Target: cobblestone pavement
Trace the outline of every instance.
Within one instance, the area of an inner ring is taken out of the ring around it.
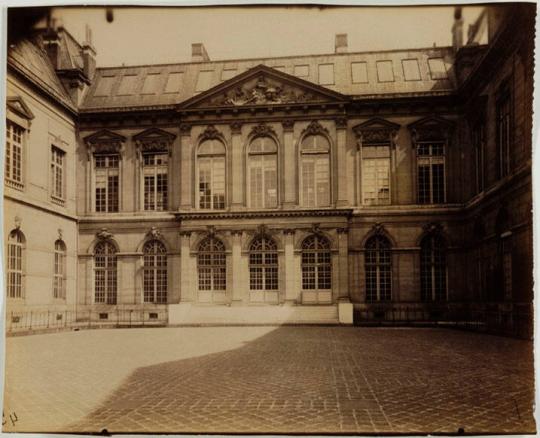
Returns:
[[[440,329],[412,329],[333,327],[215,327],[211,328],[173,328],[98,330],[7,338],[5,417],[5,431],[67,431],[152,432],[382,433],[455,432],[462,427],[466,433],[531,433],[535,431],[532,409],[534,390],[531,342],[493,336]],[[15,412],[18,420],[13,423],[7,416]]]

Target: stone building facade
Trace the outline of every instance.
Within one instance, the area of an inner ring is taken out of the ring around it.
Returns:
[[[211,61],[202,44],[194,44],[192,63],[95,69],[90,41],[79,46],[63,28],[18,44],[8,58],[8,125],[23,130],[24,185],[15,187],[6,172],[4,236],[22,235],[22,297],[11,297],[9,256],[16,246],[7,241],[8,306],[57,305],[51,273],[36,257],[58,258],[53,242],[62,240],[65,250],[65,300],[59,303],[93,319],[108,320],[118,311],[141,312],[143,319],[164,318],[171,324],[225,322],[351,322],[356,320],[461,319],[474,317],[474,312],[496,312],[501,325],[530,308],[532,297],[531,151],[534,5],[488,6],[473,26],[464,45],[461,12],[456,10],[452,47],[357,53],[347,51],[347,35],[336,35],[335,54],[262,59]],[[58,90],[38,90],[39,81],[23,63],[41,58]],[[62,203],[54,195],[54,166],[46,157],[60,149]],[[526,30],[516,36],[515,27]]]

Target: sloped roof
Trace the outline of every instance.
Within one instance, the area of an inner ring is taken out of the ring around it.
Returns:
[[[8,48],[8,64],[10,65],[54,98],[75,112],[76,108],[74,105],[52,66],[46,53],[39,42],[40,36],[36,36],[29,39],[22,39]]]
[[[456,82],[453,70],[454,57],[452,47],[436,48],[301,56],[274,58],[233,60],[157,65],[111,67],[99,69],[80,109],[90,111],[111,110],[115,108],[129,108],[163,106],[170,106],[181,103],[260,64],[306,80],[345,95],[357,97],[368,97],[449,92],[454,91]]]

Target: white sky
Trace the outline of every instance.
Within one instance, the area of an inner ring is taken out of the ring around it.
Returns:
[[[349,51],[381,50],[422,47],[451,45],[451,29],[453,22],[453,7],[335,7],[330,8],[289,6],[245,7],[180,8],[113,8],[114,19],[112,23],[107,22],[104,9],[95,7],[60,8],[54,9],[53,16],[61,19],[65,27],[80,41],[84,40],[86,23],[92,28],[94,46],[98,53],[97,58],[98,66],[105,66],[189,62],[191,57],[191,43],[203,42],[212,60],[330,53],[334,52],[335,33],[348,33]],[[463,7],[464,34],[481,10],[480,6]]]

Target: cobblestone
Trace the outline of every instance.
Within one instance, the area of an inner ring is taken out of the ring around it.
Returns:
[[[33,432],[96,432],[106,429],[110,432],[269,433],[456,433],[460,427],[467,433],[531,433],[536,430],[532,411],[534,396],[532,343],[528,341],[440,329],[392,329],[341,327],[207,327],[86,331],[7,338],[5,416],[15,411],[18,421],[4,424],[4,431]]]

